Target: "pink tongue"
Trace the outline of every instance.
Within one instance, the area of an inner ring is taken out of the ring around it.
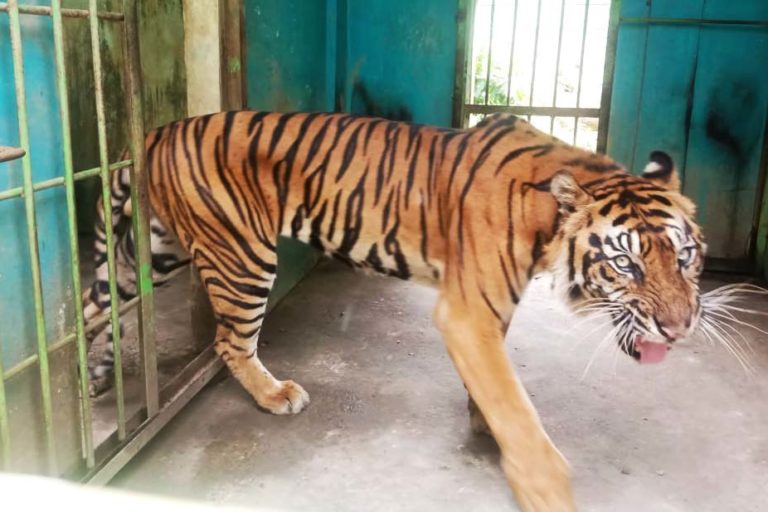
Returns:
[[[665,357],[668,350],[666,343],[659,343],[647,341],[642,338],[638,338],[635,343],[635,348],[640,354],[640,362],[643,364],[652,364],[661,362]]]

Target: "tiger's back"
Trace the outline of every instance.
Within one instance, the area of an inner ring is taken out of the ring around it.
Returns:
[[[214,234],[231,248],[235,239],[244,238],[274,249],[276,234],[296,238],[353,265],[404,278],[416,277],[437,283],[445,271],[449,239],[462,244],[468,217],[482,217],[481,221],[506,233],[509,216],[520,216],[515,228],[521,250],[514,256],[526,274],[539,255],[530,253],[526,238],[541,245],[552,236],[552,226],[539,223],[537,219],[551,217],[557,206],[541,185],[568,160],[577,163],[595,158],[590,153],[565,145],[519,121],[505,121],[503,126],[483,126],[470,130],[452,130],[342,114],[288,114],[243,112],[215,114],[181,121],[152,132],[146,139],[152,183],[152,200],[156,213],[176,231],[192,254],[195,242]],[[510,141],[518,143],[510,153]],[[556,161],[547,158],[555,151]],[[609,162],[601,165],[620,168]]]

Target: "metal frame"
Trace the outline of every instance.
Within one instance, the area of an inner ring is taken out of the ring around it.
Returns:
[[[58,476],[60,463],[57,459],[49,355],[73,343],[76,345],[79,374],[79,398],[82,463],[69,477],[95,483],[105,483],[180,410],[223,365],[211,350],[204,351],[161,391],[159,387],[155,333],[154,302],[149,231],[150,209],[144,143],[143,105],[140,69],[137,0],[124,0],[122,13],[97,11],[97,0],[89,0],[89,9],[62,9],[60,0],[52,0],[50,7],[19,5],[18,0],[0,2],[0,12],[9,16],[19,128],[19,148],[0,147],[0,161],[21,159],[23,186],[0,191],[0,201],[21,197],[24,202],[32,276],[31,284],[34,301],[37,352],[6,370],[0,357],[0,466],[10,470],[10,448],[13,436],[9,429],[5,383],[36,364],[39,369],[48,473]],[[105,208],[105,221],[111,301],[111,312],[84,324],[75,198],[75,181],[99,176],[104,204],[110,204],[110,177],[112,172],[131,164],[132,223],[136,244],[137,297],[120,306],[116,289],[115,244],[110,208]],[[26,105],[20,15],[50,16],[52,20],[56,70],[56,92],[59,98],[64,176],[34,183],[32,171]],[[74,331],[50,344],[46,334],[35,209],[35,192],[53,187],[64,187],[66,204],[75,316]],[[73,167],[62,17],[84,18],[89,22],[94,81],[94,100],[96,104],[99,164],[97,168],[75,171]],[[123,24],[128,109],[130,125],[129,140],[131,159],[109,163],[100,46],[100,26],[101,22],[118,22]],[[114,434],[99,446],[94,446],[91,404],[89,394],[86,333],[111,323],[114,343],[117,422]],[[126,418],[120,358],[119,317],[133,308],[137,308],[144,397],[144,407],[130,418]],[[187,269],[181,267],[173,275]]]
[[[557,107],[557,71],[555,75],[555,86],[551,105],[533,105],[533,91],[536,80],[536,64],[539,47],[539,28],[542,18],[542,0],[536,0],[537,22],[533,46],[533,67],[529,92],[529,105],[515,105],[510,102],[514,53],[517,41],[518,7],[520,0],[515,0],[512,24],[512,35],[507,83],[507,105],[496,105],[488,104],[488,86],[492,63],[490,48],[486,73],[485,100],[483,104],[471,103],[471,79],[466,71],[471,68],[472,48],[472,34],[474,26],[475,0],[464,0],[470,4],[466,8],[468,15],[465,20],[460,20],[458,31],[459,50],[457,58],[454,105],[454,126],[466,126],[471,114],[485,115],[497,112],[505,112],[525,117],[540,116],[550,117],[550,134],[553,130],[555,117],[569,117],[574,119],[573,142],[576,142],[579,118],[599,118],[597,142],[597,150],[604,153],[606,149],[610,101],[619,20],[620,0],[612,0],[610,10],[610,16],[605,56],[604,75],[600,108],[581,108],[582,73],[585,54],[586,38],[590,7],[590,0],[585,0],[581,45],[576,107]],[[564,23],[565,0],[561,0],[560,21],[558,35],[556,69],[560,69],[560,61]],[[493,23],[496,0],[491,0],[491,28]],[[491,29],[490,41],[494,36]]]

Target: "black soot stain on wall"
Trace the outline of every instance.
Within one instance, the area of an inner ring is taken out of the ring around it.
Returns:
[[[369,92],[366,86],[360,81],[356,81],[353,86],[352,97],[352,111],[359,114],[383,118],[396,121],[412,121],[413,117],[412,113],[405,105],[399,104],[393,104],[373,97]]]

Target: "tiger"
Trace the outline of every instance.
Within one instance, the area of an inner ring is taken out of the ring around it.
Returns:
[[[152,268],[161,278],[168,266],[189,259],[195,264],[217,320],[214,350],[261,408],[278,415],[298,413],[311,403],[308,392],[293,379],[278,380],[257,357],[266,304],[277,270],[277,246],[280,236],[297,239],[355,268],[400,278],[416,279],[439,290],[432,319],[469,394],[471,421],[476,430],[489,430],[500,448],[502,468],[522,511],[576,510],[568,464],[543,427],[504,347],[504,337],[527,284],[539,273],[551,272],[558,296],[579,313],[599,306],[610,313],[619,349],[641,363],[660,363],[675,343],[684,340],[694,331],[701,315],[699,282],[707,246],[695,221],[695,205],[683,195],[673,158],[661,151],[654,151],[640,174],[634,174],[607,156],[572,146],[507,113],[490,115],[472,129],[442,128],[341,113],[226,112],[188,118],[148,132],[145,142],[154,252],[170,234],[182,251]],[[115,218],[129,214],[126,170],[118,171],[113,200]],[[90,294],[94,310],[109,310],[109,292],[102,273]],[[135,294],[135,277],[120,288],[123,300]],[[103,262],[104,237],[96,239],[98,259]]]
[[[109,186],[109,199],[114,236],[115,288],[119,302],[128,301],[136,297],[137,291],[135,268],[135,234],[128,222],[132,216],[131,191],[131,166],[124,166],[111,174]],[[93,261],[95,268],[95,279],[82,298],[84,323],[89,323],[111,311],[111,299],[107,250],[106,216],[104,206],[104,197],[99,197],[96,202],[96,220],[93,230]],[[190,263],[189,257],[173,234],[169,232],[156,216],[150,215],[149,232],[153,281],[156,287],[166,283],[171,272]],[[111,322],[102,329],[89,329],[85,334],[89,346],[103,332],[106,336],[106,345],[98,364],[89,364],[88,371],[89,392],[92,397],[96,397],[109,389],[114,368],[114,342]],[[123,320],[118,318],[119,337],[125,336]],[[130,155],[125,150],[120,157],[121,161],[127,161]]]

